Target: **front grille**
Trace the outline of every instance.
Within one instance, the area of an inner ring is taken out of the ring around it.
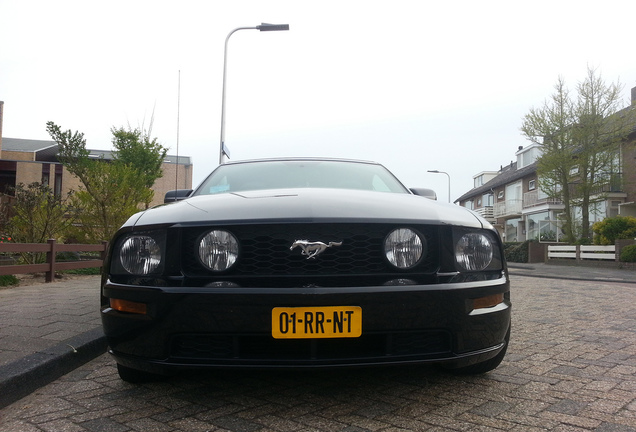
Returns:
[[[383,243],[386,236],[395,226],[384,224],[301,224],[273,225],[262,225],[230,226],[221,228],[231,231],[238,239],[241,247],[239,261],[224,276],[258,277],[329,276],[380,275],[395,273],[396,269],[386,262],[383,253]],[[201,265],[196,254],[199,240],[211,227],[191,227],[182,229],[182,269],[185,275],[191,277],[209,277],[213,274]],[[439,244],[437,232],[434,227],[414,227],[426,240],[428,252],[424,260],[411,272],[423,274],[431,273],[437,268]],[[319,241],[327,244],[331,242],[342,242],[342,245],[331,247],[314,259],[307,259],[298,248],[290,250],[291,245],[297,240]]]
[[[196,335],[190,334],[174,336],[170,360],[184,362],[217,362],[225,364],[238,363],[298,365],[316,363],[355,363],[356,361],[381,362],[439,357],[451,352],[451,335],[444,331],[410,332],[365,334],[358,338],[280,340],[274,339],[269,335]]]

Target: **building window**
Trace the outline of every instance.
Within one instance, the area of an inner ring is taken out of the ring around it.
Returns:
[[[535,144],[533,144],[521,150],[515,154],[517,154],[517,170],[530,165],[535,162],[542,154],[541,147]]]
[[[483,204],[485,207],[492,207],[494,203],[494,195],[491,193],[487,194],[485,194],[482,196]]]
[[[556,241],[557,239],[558,228],[556,220],[550,220],[550,215],[547,211],[545,212],[530,214],[526,216],[527,233],[527,240],[537,240],[545,242]]]
[[[63,169],[63,165],[56,165],[55,168],[54,190],[54,196],[59,197],[61,196],[62,192],[62,187]]]
[[[41,184],[45,186],[49,186],[50,170],[50,164],[42,164]]]
[[[16,185],[16,180],[17,162],[11,161],[0,161],[0,193],[4,193],[15,197],[14,189]]]
[[[520,217],[514,219],[510,219],[505,222],[505,242],[514,242],[518,241],[518,227],[521,221]]]

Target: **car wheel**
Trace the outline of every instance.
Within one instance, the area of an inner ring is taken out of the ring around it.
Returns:
[[[505,338],[505,345],[501,351],[494,357],[488,360],[468,366],[457,368],[446,368],[451,373],[457,375],[474,375],[486,373],[493,370],[498,367],[504,358],[509,344],[510,336],[510,326]]]
[[[135,384],[156,381],[160,380],[164,378],[162,375],[155,374],[127,367],[117,363],[117,368],[120,378],[124,381]]]

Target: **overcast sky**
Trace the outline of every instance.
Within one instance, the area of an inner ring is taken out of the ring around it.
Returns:
[[[227,0],[135,1],[0,0],[0,100],[4,101],[3,137],[50,140],[45,128],[47,120],[86,135],[88,149],[111,149],[112,126],[148,126],[154,112],[153,134],[171,152],[193,158],[195,186],[218,164],[224,40],[233,28],[269,23],[289,23],[290,31],[279,32],[239,31],[229,41],[225,138],[233,160],[285,156],[323,156],[380,161],[411,187],[433,187],[442,201],[448,198],[448,178],[442,174],[430,174],[427,169],[449,172],[452,200],[472,188],[472,176],[482,171],[495,171],[512,160],[518,147],[530,144],[519,132],[523,115],[549,97],[559,76],[563,76],[572,89],[585,77],[588,66],[597,68],[607,82],[621,81],[627,105],[631,87],[636,87],[635,32],[636,1],[438,1],[376,0],[266,1]]]

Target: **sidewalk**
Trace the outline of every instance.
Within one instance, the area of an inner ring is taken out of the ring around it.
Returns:
[[[68,280],[9,288],[0,288],[0,408],[8,405],[74,369],[101,354],[106,352],[106,342],[102,332],[99,310],[99,296],[100,276],[82,276]]]
[[[106,352],[106,342],[102,332],[99,308],[100,276],[85,276],[79,278],[45,284],[0,289],[0,409],[12,403],[83,364]],[[508,263],[511,277],[524,276],[609,282],[636,283],[636,271],[609,268],[554,265]]]
[[[509,271],[510,275],[558,279],[580,280],[606,282],[636,283],[636,271],[611,267],[578,266],[574,265],[536,263],[531,264],[515,263],[508,263]]]

